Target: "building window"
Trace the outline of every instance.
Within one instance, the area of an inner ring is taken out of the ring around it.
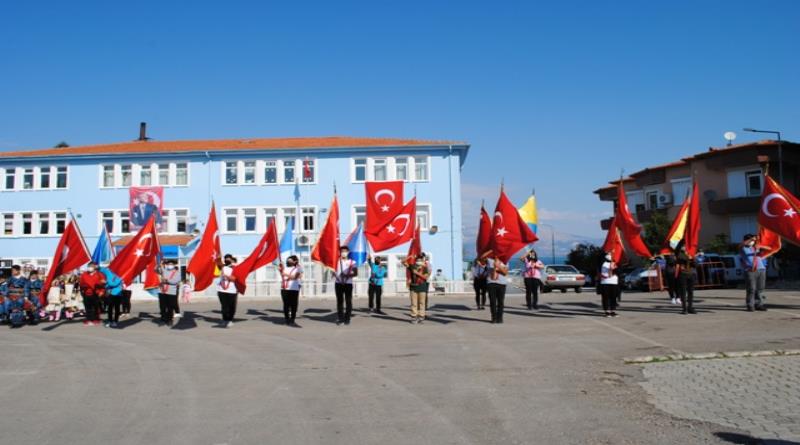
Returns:
[[[225,231],[231,233],[235,233],[237,230],[237,225],[238,213],[237,209],[225,209],[224,213],[225,217]]]
[[[255,184],[256,168],[256,161],[244,161],[243,165],[244,171],[244,175],[243,179],[245,184]]]
[[[428,181],[429,179],[428,169],[429,159],[427,156],[414,156],[415,174],[414,181]]]
[[[68,166],[57,166],[56,169],[56,189],[66,189],[68,186]]]
[[[310,159],[305,159],[302,163],[303,167],[302,178],[302,182],[307,183],[311,183],[315,182],[315,161]]]
[[[65,212],[56,212],[55,215],[55,222],[56,234],[61,234],[64,232],[66,225],[66,216],[67,216]]]
[[[298,222],[296,218],[296,208],[282,208],[283,218],[283,223],[284,221],[283,227],[279,227],[280,231],[285,231],[289,226],[290,221],[294,219],[294,231],[295,233],[299,231]]]
[[[760,170],[751,171],[745,172],[746,183],[747,191],[747,196],[760,196],[762,192],[762,174]]]
[[[249,233],[256,232],[257,210],[256,208],[244,208],[243,211],[243,231]]]
[[[14,168],[10,168],[5,170],[5,190],[14,190],[16,186],[16,172]]]
[[[283,160],[283,183],[295,183],[295,161],[291,160]]]
[[[686,198],[687,193],[691,188],[691,178],[681,178],[672,180],[672,187],[673,205],[682,205]]]
[[[387,164],[386,159],[373,159],[373,181],[383,181],[387,180]]]
[[[174,210],[176,225],[175,231],[179,233],[186,233],[188,228],[188,210]]]
[[[8,236],[13,235],[14,231],[14,213],[6,213],[2,215],[3,219],[3,235]]]
[[[301,230],[304,232],[312,232],[316,230],[316,215],[315,208],[311,207],[305,207],[301,209],[302,213],[302,225]]]
[[[101,211],[101,217],[102,223],[105,227],[108,233],[116,233],[115,229],[114,218],[114,211]]]
[[[101,168],[103,168],[103,187],[114,187],[115,183],[115,169],[114,165],[105,165]]]
[[[23,190],[30,190],[34,188],[34,168],[25,168],[23,174]]]
[[[355,182],[363,182],[367,180],[367,159],[353,159],[353,178]]]
[[[424,204],[426,205],[417,205],[416,210],[416,223],[420,230],[424,231],[429,229],[431,224],[430,211],[430,205]]]
[[[395,158],[395,179],[404,181],[408,180],[408,158],[405,157]]]
[[[120,166],[121,182],[121,187],[130,187],[132,184],[132,165],[129,164]]]
[[[180,186],[184,186],[188,185],[188,163],[175,163],[175,185]]]
[[[169,176],[169,164],[157,164],[158,174],[158,185],[170,185]]]
[[[31,235],[33,232],[33,213],[22,213],[22,235]]]
[[[39,229],[38,234],[42,235],[46,235],[50,233],[50,213],[45,212],[38,214],[38,223]]]
[[[657,209],[658,207],[658,192],[656,191],[649,191],[647,192],[646,193],[646,200],[648,207],[648,209]]]
[[[366,206],[353,206],[353,228],[354,228],[361,224],[365,222],[366,214]]]
[[[157,222],[157,228],[160,233],[167,233],[171,232],[170,227],[170,211],[167,209],[162,209],[161,216],[161,222],[159,225]]]
[[[148,186],[152,185],[152,166],[149,164],[141,166],[140,172],[140,186]]]
[[[40,167],[39,186],[40,189],[49,189],[51,183],[50,179],[51,179],[51,167]]]
[[[277,184],[277,161],[265,161],[264,166],[264,178],[263,180],[265,184]]]
[[[273,222],[277,224],[277,208],[266,208],[263,210],[264,214],[263,219],[265,223],[264,230],[266,231]]]
[[[237,184],[238,180],[237,171],[237,161],[225,161],[225,183],[231,185]]]
[[[130,220],[129,211],[125,210],[119,212],[120,228],[120,233],[126,234],[130,232]]]

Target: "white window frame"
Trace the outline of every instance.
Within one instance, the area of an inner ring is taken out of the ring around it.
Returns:
[[[57,230],[57,220],[56,215],[60,213],[65,215],[65,222],[69,216],[67,210],[44,210],[27,210],[0,212],[0,238],[48,238],[59,237],[62,235]],[[23,226],[22,214],[31,214],[31,234],[22,234]],[[45,214],[48,222],[48,233],[42,233],[39,231],[42,214]],[[12,234],[8,235],[5,234],[5,215],[11,215],[12,227]]]
[[[685,193],[680,195],[676,191],[676,185],[680,184],[681,185],[686,184],[688,190],[691,190],[691,177],[682,177],[670,180],[673,199],[673,206],[682,205],[686,197]]]
[[[275,159],[258,160],[257,169],[260,173],[257,178],[259,184],[267,186],[275,186],[281,184],[281,170],[279,164],[280,164],[279,160]],[[266,177],[266,171],[267,163],[272,163],[275,170],[275,182],[267,182]]]
[[[368,178],[373,181],[387,181],[393,179],[390,173],[389,164],[389,159],[385,157],[378,157],[376,158],[369,158],[368,163],[370,167],[368,170]],[[380,180],[376,179],[376,165],[381,165],[376,163],[376,161],[383,161],[384,174],[385,178]]]
[[[317,158],[313,158],[309,157],[308,159],[298,159],[297,165],[300,165],[299,175],[298,177],[299,179],[297,183],[302,186],[303,185],[314,185],[318,184],[319,162]],[[307,182],[304,181],[304,166],[306,161],[310,161],[313,165],[312,164],[312,169],[313,181]]]
[[[129,230],[132,226],[130,219],[130,209],[126,208],[122,209],[97,209],[97,232],[98,236],[102,232],[103,222],[103,218],[102,216],[103,212],[113,212],[113,231],[110,232],[110,235],[121,236],[126,236],[135,233],[131,231],[125,232],[121,232],[122,226],[122,219],[121,215],[124,211],[129,213],[128,219],[129,221]]]
[[[433,225],[433,207],[431,203],[427,202],[422,203],[418,202],[416,206],[415,212],[415,216],[418,216],[420,207],[426,208],[427,214],[427,227],[421,227],[420,230],[422,232],[428,232]],[[415,225],[416,227],[416,220]]]
[[[7,167],[2,169],[2,183],[0,183],[0,190],[7,191],[18,191],[18,187],[19,182],[18,177],[18,167]],[[6,176],[8,173],[12,173],[11,175],[14,179],[14,183],[12,188],[6,188]]]
[[[297,181],[298,177],[297,159],[282,159],[278,161],[280,166],[279,173],[279,179],[281,184],[294,184],[297,182],[299,185],[301,182]],[[287,163],[291,163],[293,168],[294,180],[290,181],[287,181],[285,175],[285,168],[287,167]]]
[[[410,179],[410,182],[421,182],[419,183],[431,182],[431,155],[410,155],[409,158],[409,167],[410,171],[409,175]],[[418,179],[417,177],[416,170],[417,158],[426,158],[426,179]]]
[[[358,157],[354,158],[350,158],[351,174],[351,183],[363,183],[370,180],[369,174],[370,168],[370,162],[368,157]],[[365,160],[364,166],[365,172],[364,176],[365,180],[358,180],[356,176],[356,160]]]
[[[405,182],[410,182],[411,178],[410,163],[409,157],[405,156],[397,156],[389,158],[390,170],[390,178],[393,180],[399,180]],[[400,159],[405,159],[406,178],[400,179],[397,174],[397,167],[398,165],[397,160]]]
[[[351,233],[357,227],[358,223],[358,216],[359,212],[357,212],[356,208],[363,208],[364,210],[363,215],[364,213],[364,222],[366,219],[366,203],[356,204],[351,205],[350,218],[351,225],[350,228]]]
[[[764,188],[764,182],[763,175],[761,170],[744,170],[745,188],[745,193],[747,197],[752,197],[761,196],[762,192]],[[757,193],[751,193],[750,184],[750,179],[755,176],[759,178],[759,182],[760,186]]]

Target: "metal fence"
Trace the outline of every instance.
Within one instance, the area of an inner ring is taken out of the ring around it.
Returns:
[[[725,273],[725,265],[721,262],[704,262],[697,265],[694,270],[694,288],[697,289],[725,287],[727,284]],[[650,269],[656,272],[654,276],[648,276],[647,285],[649,292],[658,291],[662,291],[667,289],[666,281],[660,268],[655,267]]]

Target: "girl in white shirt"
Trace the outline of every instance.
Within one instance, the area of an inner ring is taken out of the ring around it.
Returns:
[[[293,327],[298,327],[295,321],[299,300],[299,293],[301,285],[303,270],[296,255],[292,255],[287,258],[286,265],[279,263],[279,270],[281,278],[281,296],[283,303],[283,309],[286,325]]]
[[[617,265],[613,261],[612,253],[607,253],[604,262],[601,267],[601,281],[600,281],[603,309],[606,317],[616,317],[617,296],[619,291],[618,276],[616,272]]]
[[[221,269],[220,277],[217,286],[218,297],[221,305],[222,319],[222,323],[224,327],[228,328],[232,327],[236,308],[238,294],[237,292],[235,280],[233,273],[233,267],[236,262],[235,258],[230,254],[226,254],[224,258],[224,265]]]

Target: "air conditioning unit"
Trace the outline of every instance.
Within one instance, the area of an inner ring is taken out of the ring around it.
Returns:
[[[658,196],[658,203],[659,207],[665,207],[670,206],[673,202],[673,195],[670,193],[660,193]]]
[[[310,246],[311,244],[311,239],[308,235],[302,234],[298,236],[297,235],[296,242],[297,246],[304,247]]]

